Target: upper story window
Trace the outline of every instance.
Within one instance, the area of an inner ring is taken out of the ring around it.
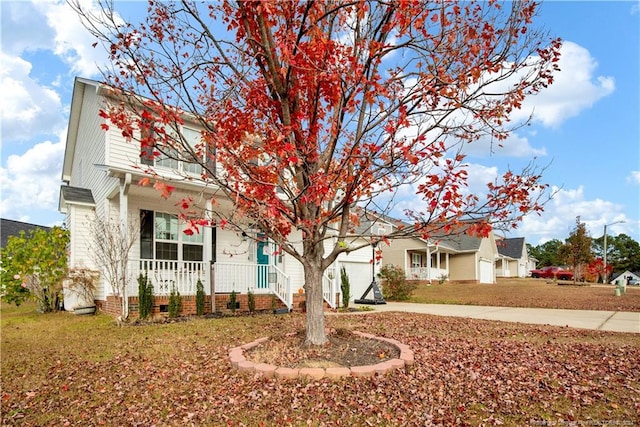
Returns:
[[[146,131],[147,135],[143,135],[140,154],[140,163],[144,165],[166,168],[183,173],[200,175],[203,169],[201,165],[202,159],[196,158],[193,154],[186,150],[181,153],[176,148],[164,147],[160,144],[153,146],[149,146],[149,142],[155,139],[155,131],[152,129]],[[200,131],[184,126],[180,127],[180,135],[176,135],[174,131],[167,127],[166,130],[168,139],[175,141],[175,146],[179,147],[184,144],[190,146],[195,153],[203,151],[199,146],[201,143],[201,135]],[[154,151],[161,153],[154,157]]]

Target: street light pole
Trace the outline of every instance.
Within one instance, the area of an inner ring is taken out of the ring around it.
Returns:
[[[603,284],[608,284],[607,280],[608,276],[607,271],[607,226],[609,226],[625,222],[624,220],[620,220],[609,224],[605,224],[604,227],[604,253],[603,257],[604,265],[604,277]]]

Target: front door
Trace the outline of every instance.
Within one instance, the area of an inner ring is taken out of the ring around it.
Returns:
[[[256,258],[258,266],[257,267],[257,282],[256,286],[260,289],[264,289],[268,288],[268,284],[267,280],[268,276],[268,266],[269,262],[268,247],[269,243],[265,235],[259,234],[257,239],[257,243],[256,247],[257,249]]]

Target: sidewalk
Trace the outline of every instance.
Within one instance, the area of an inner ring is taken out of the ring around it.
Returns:
[[[634,312],[625,312],[557,309],[527,308],[519,308],[484,306],[459,305],[388,302],[387,304],[375,305],[366,305],[377,311],[399,311],[456,317],[536,324],[560,326],[607,331],[640,333],[640,313]],[[354,307],[365,306],[356,303]]]

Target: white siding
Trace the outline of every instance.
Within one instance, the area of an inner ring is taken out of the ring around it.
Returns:
[[[494,263],[488,260],[480,259],[479,262],[479,283],[495,283],[494,276]]]
[[[70,268],[86,268],[98,270],[92,257],[92,240],[89,225],[94,215],[92,207],[77,205],[70,205],[68,211],[66,224],[70,234],[70,255],[69,264]],[[94,296],[95,299],[104,299],[106,284],[102,275],[101,275],[98,282],[96,292]]]
[[[237,233],[230,229],[226,229],[218,228],[216,238],[217,256],[216,258],[217,262],[242,263],[254,263],[256,258],[256,245],[254,241],[248,238],[243,241],[241,234]]]
[[[104,166],[106,162],[105,157],[107,134],[101,127],[103,120],[99,115],[101,99],[91,87],[87,85],[87,90],[84,91],[77,138],[73,159],[70,182],[71,186],[90,189],[98,206],[98,214],[100,214],[99,200],[104,200],[117,182],[116,178],[108,177]],[[113,129],[108,133],[114,133]]]
[[[294,291],[303,286],[305,282],[304,277],[304,272],[302,264],[292,256],[286,253],[283,260],[283,271],[289,276],[291,285]],[[301,235],[301,231],[294,230],[289,236],[289,241],[294,242],[293,246],[300,252],[302,252]]]
[[[372,270],[370,262],[358,262],[341,260],[339,263],[340,267],[344,266],[349,278],[350,288],[350,301],[353,301],[362,297],[364,292],[371,283],[372,279]],[[340,285],[340,275],[338,275],[338,285]],[[372,299],[372,293],[367,297]]]
[[[122,135],[120,130],[112,124],[108,133],[108,159],[107,161],[110,166],[125,169],[132,169],[132,166],[136,165],[140,165],[140,146],[138,141],[134,139],[128,142]]]

